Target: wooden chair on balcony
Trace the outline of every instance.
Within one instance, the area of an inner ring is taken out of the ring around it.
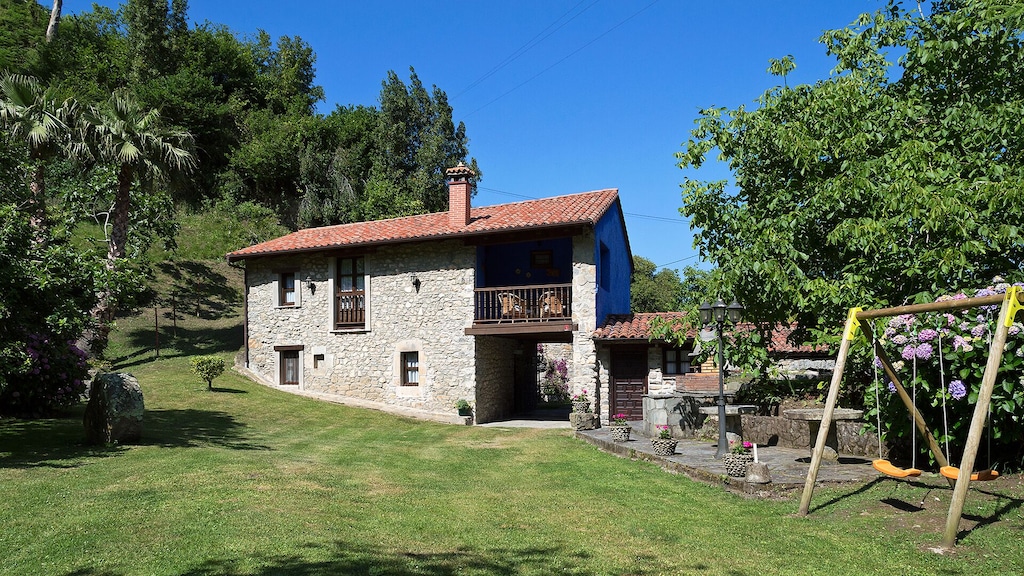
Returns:
[[[561,317],[564,315],[564,310],[562,301],[558,294],[553,292],[544,292],[539,300],[542,318]]]
[[[498,299],[501,305],[501,315],[502,319],[508,318],[514,320],[518,318],[525,318],[527,314],[525,303],[518,295],[506,292],[498,294]]]

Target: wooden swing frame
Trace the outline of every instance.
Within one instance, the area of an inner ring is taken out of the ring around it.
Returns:
[[[850,348],[858,327],[862,329],[866,337],[871,339],[872,331],[868,324],[861,325],[861,320],[911,314],[958,311],[976,307],[1002,304],[990,348],[961,463],[962,469],[973,470],[1008,332],[1016,313],[1024,309],[1021,302],[1020,287],[1010,286],[1005,294],[870,310],[851,308],[848,314],[817,438],[815,443],[798,514],[803,517],[808,514],[811,498],[823,455],[827,434],[832,422],[842,378]],[[875,342],[875,352],[899,396],[913,416],[917,427],[940,466],[951,468],[934,437],[903,387],[883,349]],[[957,474],[942,540],[943,548],[950,549],[954,548],[970,481],[981,472],[973,474]]]

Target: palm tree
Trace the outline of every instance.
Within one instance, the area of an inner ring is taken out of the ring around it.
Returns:
[[[72,155],[81,152],[81,145],[73,145],[69,137],[69,122],[77,113],[77,103],[69,98],[61,102],[52,89],[44,89],[35,77],[6,73],[0,77],[0,121],[12,137],[26,142],[31,165],[29,211],[32,225],[36,232],[37,241],[41,241],[46,227],[45,170],[47,162],[59,152],[66,150]]]
[[[161,127],[159,111],[153,109],[145,112],[128,94],[116,93],[103,105],[91,108],[84,116],[88,131],[88,143],[96,160],[113,164],[117,169],[117,186],[111,211],[106,264],[107,271],[113,271],[126,252],[133,185],[137,178],[143,185],[190,173],[197,165],[192,151],[193,137],[189,132]],[[109,287],[101,291],[93,316],[98,325],[96,337],[90,339],[90,344],[94,351],[102,351],[117,307]]]

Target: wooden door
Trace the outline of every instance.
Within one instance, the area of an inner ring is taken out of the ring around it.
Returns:
[[[611,352],[611,414],[624,413],[629,420],[642,420],[643,416],[642,405],[642,398],[647,392],[647,351],[643,349],[625,349]]]

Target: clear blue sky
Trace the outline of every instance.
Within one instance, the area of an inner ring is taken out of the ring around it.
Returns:
[[[606,188],[618,188],[633,252],[670,268],[708,267],[697,258],[689,225],[680,215],[682,170],[675,166],[674,153],[681,149],[702,107],[748,105],[779,80],[766,72],[769,59],[793,54],[797,65],[789,83],[809,83],[828,76],[834,64],[817,41],[823,30],[847,26],[860,14],[882,8],[881,0],[819,1],[550,0],[517,2],[400,0],[386,2],[309,0],[190,0],[189,25],[206,21],[224,24],[240,35],[254,35],[259,28],[276,37],[300,35],[317,53],[317,83],[325,88],[326,100],[318,108],[326,114],[339,104],[376,105],[382,81],[389,69],[405,80],[412,65],[426,86],[436,85],[448,94],[455,121],[466,122],[470,152],[485,173],[473,205],[487,205]],[[707,165],[694,175],[707,179],[727,177],[724,167]],[[66,0],[65,14],[89,9],[92,0]],[[99,3],[115,8],[120,2],[105,0]]]

